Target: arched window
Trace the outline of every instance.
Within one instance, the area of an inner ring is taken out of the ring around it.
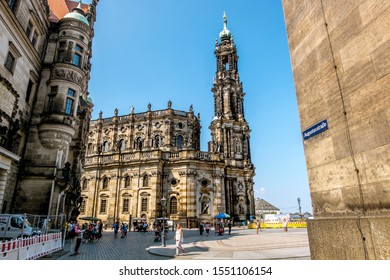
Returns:
[[[109,150],[109,145],[108,141],[105,141],[103,144],[103,152],[108,152]]]
[[[130,176],[126,176],[125,181],[125,188],[130,188],[131,182],[131,177]]]
[[[181,135],[177,135],[175,141],[175,146],[180,149],[182,149],[183,145],[183,136]]]
[[[126,144],[124,139],[121,139],[119,143],[119,147],[120,151],[122,151],[126,149]]]
[[[149,178],[147,174],[146,173],[143,177],[143,187],[148,187],[149,185]]]
[[[106,189],[108,188],[108,179],[106,176],[103,180],[103,187],[101,188]]]
[[[177,199],[176,197],[172,197],[170,200],[170,214],[176,214],[178,213],[177,206]]]

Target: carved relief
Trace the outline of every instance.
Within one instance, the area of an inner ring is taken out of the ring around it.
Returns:
[[[55,69],[56,70],[52,71],[51,76],[52,79],[56,79],[57,78],[66,80],[77,84],[81,86],[82,86],[83,80],[83,78],[71,70]]]

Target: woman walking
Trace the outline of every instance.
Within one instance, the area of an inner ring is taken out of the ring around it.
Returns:
[[[181,255],[184,255],[184,250],[182,246],[183,238],[183,231],[179,223],[178,222],[175,235],[176,245],[176,256],[179,256],[180,252],[182,252]]]

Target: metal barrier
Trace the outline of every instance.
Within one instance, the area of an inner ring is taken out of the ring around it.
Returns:
[[[287,226],[289,227],[287,228],[307,228],[307,224],[306,221],[296,221],[292,222],[288,222]],[[283,223],[261,223],[261,228],[283,228]]]
[[[4,242],[0,243],[0,260],[30,260],[39,258],[51,253],[62,249],[62,234],[60,231],[59,233],[55,233],[24,238]]]

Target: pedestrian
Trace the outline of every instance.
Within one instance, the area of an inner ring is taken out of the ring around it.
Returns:
[[[124,222],[122,222],[120,226],[121,238],[124,238],[124,234],[125,228],[124,230],[125,226]]]
[[[284,232],[287,232],[288,230],[288,222],[286,218],[283,219],[283,224]]]
[[[261,231],[260,226],[260,222],[258,219],[256,222],[256,232],[258,235],[259,231],[260,229]]]
[[[199,226],[200,235],[203,236],[204,228],[204,224],[202,221]]]
[[[181,255],[184,255],[184,247],[183,249],[182,244],[184,240],[183,235],[183,231],[180,225],[178,222],[175,235],[176,247],[176,255],[174,256],[179,256],[179,255],[181,251]]]
[[[120,226],[119,225],[119,221],[115,221],[117,222],[113,225],[114,233],[114,238],[117,238],[118,231]]]
[[[147,232],[148,225],[145,221],[145,223],[143,223],[142,227],[142,231],[145,232]]]
[[[66,227],[66,239],[71,239],[69,235],[70,235],[70,231],[72,230],[73,225],[73,221],[69,220],[66,224],[65,229]]]
[[[102,237],[103,225],[101,221],[99,221],[98,224],[98,238],[101,238]]]
[[[209,233],[211,226],[209,222],[207,222],[205,227],[206,229],[206,236],[209,236]]]
[[[232,227],[232,222],[230,219],[228,222],[228,233],[230,236]]]
[[[74,231],[74,234],[72,233],[73,239],[72,237],[71,241],[71,252],[70,256],[74,256],[79,254],[79,252],[78,251],[82,240],[81,237],[82,232],[79,225],[76,219],[76,221],[74,221],[72,229],[72,232]]]
[[[124,237],[127,237],[128,228],[128,224],[125,224],[124,227]]]

